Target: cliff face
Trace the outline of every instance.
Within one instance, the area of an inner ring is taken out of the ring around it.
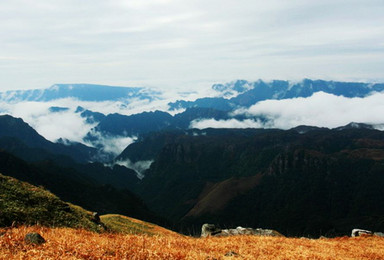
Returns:
[[[302,148],[291,151],[284,151],[279,154],[273,161],[265,172],[265,174],[270,175],[281,175],[286,173],[290,171],[298,171],[302,172],[315,171],[319,171],[328,172],[330,166],[334,160],[332,156],[328,156],[320,152],[313,150],[307,150]]]
[[[176,135],[160,149],[151,167],[138,187],[138,191],[151,208],[161,215],[183,224],[215,223],[225,225],[243,225],[276,229],[288,235],[334,235],[347,234],[355,225],[363,225],[368,229],[379,230],[383,224],[377,221],[384,213],[384,205],[382,201],[384,182],[383,148],[384,132],[365,129],[356,129],[334,130],[316,129],[302,135],[295,131],[265,130],[258,131],[230,130],[223,132],[208,132],[204,135]]]

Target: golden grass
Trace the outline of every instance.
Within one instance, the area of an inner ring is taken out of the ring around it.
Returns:
[[[187,237],[171,232],[167,232],[162,235],[131,235],[104,233],[100,234],[84,230],[65,228],[49,228],[38,226],[24,227],[12,228],[0,231],[6,233],[0,236],[0,259],[384,259],[384,238],[374,237],[362,237],[354,238],[344,237],[332,239],[324,239],[314,240],[294,238],[265,237],[249,236],[197,238]],[[41,245],[32,245],[24,242],[24,236],[29,232],[38,232],[48,241]]]
[[[157,235],[173,235],[178,234],[167,229],[161,227],[157,225],[140,220],[133,218],[121,215],[115,214],[109,214],[100,216],[101,222],[107,227],[109,231],[117,233],[128,234],[133,234],[138,235],[136,234]]]

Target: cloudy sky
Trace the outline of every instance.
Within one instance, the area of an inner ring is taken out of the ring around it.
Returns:
[[[237,79],[280,79],[299,80],[305,77],[339,80],[384,81],[384,0],[240,0],[236,1],[222,0],[36,0],[0,0],[0,91],[7,89],[45,88],[56,83],[94,83],[125,86],[139,86],[188,89],[202,87],[210,87],[212,83],[225,82]]]

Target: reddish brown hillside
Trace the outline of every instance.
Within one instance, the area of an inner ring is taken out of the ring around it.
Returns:
[[[196,204],[186,215],[186,217],[193,216],[199,216],[205,213],[213,213],[225,207],[229,201],[240,194],[244,193],[248,191],[258,185],[262,177],[261,173],[251,177],[235,178],[231,178],[216,184],[207,184],[206,186],[200,195]]]

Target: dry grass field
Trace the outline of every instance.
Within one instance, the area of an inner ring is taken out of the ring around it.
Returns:
[[[198,238],[187,237],[168,231],[161,233],[161,229],[157,229],[155,235],[137,234],[96,233],[84,230],[65,228],[49,228],[38,226],[27,227],[24,226],[0,230],[0,259],[384,259],[384,238],[374,237],[362,237],[354,238],[344,237],[332,239],[323,239],[313,240],[302,238],[290,238],[249,236]],[[29,232],[38,232],[46,239],[46,243],[39,245],[35,245],[24,242],[24,236]]]

